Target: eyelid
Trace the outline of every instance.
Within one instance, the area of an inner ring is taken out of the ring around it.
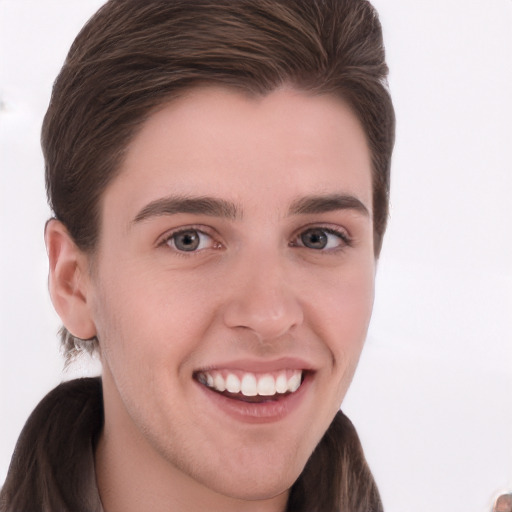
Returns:
[[[334,252],[342,250],[353,245],[353,239],[347,230],[341,226],[329,224],[311,224],[302,227],[295,232],[291,245],[295,247],[308,248],[300,241],[300,236],[308,231],[317,229],[333,235],[339,237],[340,241],[340,245],[338,247],[330,249],[310,249],[319,252]]]
[[[168,248],[173,249],[168,243],[176,235],[189,231],[196,231],[201,234],[209,237],[213,243],[213,248],[217,248],[222,245],[215,231],[210,227],[203,225],[195,225],[190,225],[180,226],[166,232],[157,239],[156,246],[161,247],[167,245]],[[206,249],[201,249],[194,251],[187,252],[174,249],[179,254],[191,255],[199,253]]]

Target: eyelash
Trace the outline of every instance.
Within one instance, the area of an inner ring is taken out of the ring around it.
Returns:
[[[319,225],[312,225],[303,228],[294,236],[293,240],[289,242],[289,247],[310,249],[310,250],[321,253],[335,253],[353,245],[352,239],[345,230],[337,229],[330,227]],[[206,230],[203,226],[196,226],[193,225],[182,228],[180,228],[165,235],[163,239],[157,244],[160,248],[166,246],[174,250],[174,252],[180,256],[189,257],[199,254],[206,249],[196,249],[189,251],[178,249],[175,245],[175,241],[171,247],[171,243],[178,235],[190,232],[195,232],[202,236],[209,237],[212,241],[212,247],[208,248],[218,249],[222,248],[222,243],[215,240],[213,235]],[[323,249],[325,248],[317,249],[305,246],[301,238],[305,233],[316,231],[326,234],[336,236],[340,241],[339,246],[333,248]]]
[[[336,253],[344,250],[348,247],[352,247],[353,243],[352,239],[345,230],[338,229],[331,227],[319,225],[312,225],[301,229],[301,231],[295,235],[294,240],[289,245],[293,247],[309,248],[304,245],[302,239],[300,238],[309,232],[316,231],[329,235],[333,235],[339,239],[339,245],[335,247],[318,249],[308,248],[310,249],[316,252],[323,253]]]
[[[181,234],[192,232],[196,232],[201,236],[205,236],[209,237],[212,241],[212,249],[220,249],[222,245],[220,242],[215,241],[214,236],[210,233],[202,226],[196,226],[192,225],[187,227],[179,228],[176,230],[166,234],[162,240],[157,244],[159,247],[163,247],[167,245],[169,248],[174,250],[177,255],[186,257],[195,255],[201,252],[203,249],[187,251],[178,249],[175,245],[175,242],[173,243],[174,247],[170,246],[173,239]]]

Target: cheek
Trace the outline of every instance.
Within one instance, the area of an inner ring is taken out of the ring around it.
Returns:
[[[193,279],[173,273],[155,273],[122,265],[117,269],[109,268],[108,279],[98,279],[99,284],[94,300],[93,310],[100,344],[105,352],[113,354],[112,362],[118,366],[133,363],[140,367],[145,364],[150,365],[168,365],[170,360],[177,362],[200,341],[201,335],[210,323],[215,308],[214,297],[205,286],[200,276]]]
[[[322,306],[317,307],[318,314],[322,316],[322,324],[329,333],[329,337],[334,346],[342,348],[349,352],[352,348],[356,349],[363,344],[371,316],[374,299],[374,273],[373,266],[367,265],[348,272],[340,272],[338,276],[334,276],[324,288],[325,292],[321,293],[316,302]]]
[[[337,280],[332,280],[329,288],[322,298],[318,300],[317,304],[322,304],[322,308],[317,306],[316,326],[319,336],[324,340],[331,355],[333,363],[332,369],[336,386],[332,388],[338,402],[342,400],[355,372],[366,337],[372,311],[374,298],[374,276],[373,267],[368,267],[341,277]]]
[[[351,330],[356,338],[361,338],[362,343],[364,341],[372,312],[374,299],[374,274],[372,270],[371,272],[360,272],[344,284],[339,303],[339,310],[340,320],[347,328]]]

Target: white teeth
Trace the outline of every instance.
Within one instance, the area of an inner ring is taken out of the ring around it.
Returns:
[[[239,393],[241,389],[241,384],[239,379],[236,375],[229,373],[226,379],[226,388],[228,392],[233,393]]]
[[[302,370],[282,370],[274,375],[270,374],[256,375],[250,372],[244,372],[241,378],[232,372],[228,373],[224,372],[224,377],[220,370],[214,370],[210,372],[202,372],[197,375],[197,380],[201,383],[217,391],[222,392],[227,391],[234,394],[241,393],[245,396],[251,397],[256,395],[263,396],[272,396],[276,394],[284,394],[289,392],[293,393],[299,388],[302,382]]]
[[[213,385],[212,387],[218,391],[221,392],[225,391],[226,387],[224,379],[220,373],[216,373],[213,377]]]
[[[301,374],[299,373],[294,373],[290,379],[288,381],[288,389],[290,392],[294,392],[300,387],[301,383]]]
[[[288,381],[285,370],[277,376],[275,384],[277,394],[278,393],[286,393],[288,390]]]
[[[263,375],[258,381],[257,387],[258,395],[263,396],[271,396],[276,394],[275,378],[270,375]]]
[[[242,379],[241,384],[241,391],[243,395],[248,396],[256,396],[258,393],[257,381],[255,376],[250,373],[246,373]]]

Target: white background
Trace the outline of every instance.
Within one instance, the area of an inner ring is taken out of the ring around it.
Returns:
[[[360,367],[343,407],[358,428],[388,512],[488,512],[498,491],[512,490],[512,199],[512,0],[375,0],[383,24],[390,68],[390,83],[397,114],[397,140],[393,166],[391,219],[379,267],[374,317]],[[75,34],[102,2],[98,0],[0,0],[0,483],[4,480],[14,444],[27,416],[44,394],[69,374],[63,374],[56,333],[60,322],[52,310],[46,287],[47,267],[42,228],[49,213],[45,200],[39,133],[51,86]],[[71,372],[73,376],[83,371],[84,364]]]

